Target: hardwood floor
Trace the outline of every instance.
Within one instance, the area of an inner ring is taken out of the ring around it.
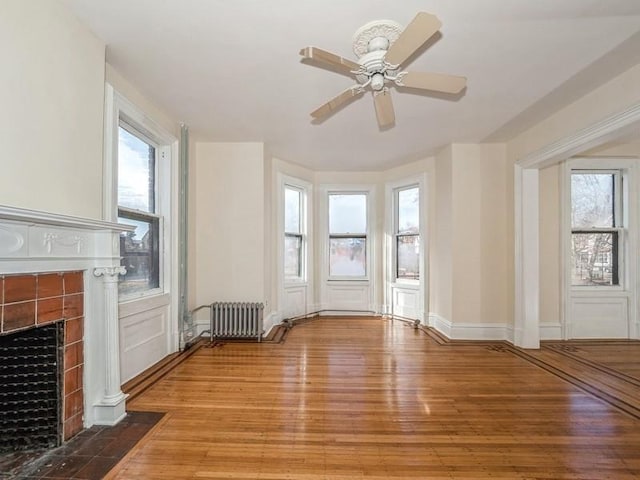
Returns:
[[[403,322],[384,318],[325,318],[295,326],[282,344],[228,343],[218,348],[201,348],[129,404],[132,410],[167,412],[163,419],[106,477],[113,479],[298,479],[303,480],[374,479],[627,479],[640,478],[640,417],[584,390],[578,372],[563,378],[557,371],[566,352],[549,345],[539,351],[548,356],[541,358],[502,343],[446,343]],[[637,365],[640,359],[632,353],[628,363]],[[633,397],[633,381],[624,390]],[[633,379],[634,366],[623,373]],[[636,385],[635,397],[640,403],[640,387]]]

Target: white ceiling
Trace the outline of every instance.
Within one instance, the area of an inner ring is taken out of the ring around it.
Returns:
[[[318,170],[377,170],[431,154],[450,142],[478,142],[486,139],[505,140],[576,98],[580,94],[640,61],[640,0],[385,0],[340,0],[61,0],[107,44],[107,61],[176,119],[186,123],[196,139],[211,141],[262,141],[273,156]],[[299,49],[314,45],[353,60],[352,35],[360,26],[374,19],[392,19],[406,26],[418,11],[432,12],[442,20],[441,38],[414,58],[406,70],[439,72],[467,76],[469,85],[464,95],[454,100],[393,90],[396,126],[383,132],[378,129],[372,100],[369,93],[315,125],[308,113],[354,83],[348,77],[300,62]]]

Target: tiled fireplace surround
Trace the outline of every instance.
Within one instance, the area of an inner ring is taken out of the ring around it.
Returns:
[[[63,404],[62,408],[63,438],[67,440],[84,428],[95,424],[114,425],[124,417],[126,398],[120,388],[117,282],[122,269],[119,265],[119,234],[129,229],[121,225],[101,221],[0,206],[0,336],[60,321],[65,323],[63,372]]]
[[[64,356],[62,368],[63,375],[61,416],[62,420],[62,437],[66,441],[83,429],[83,369],[84,365],[83,332],[84,288],[82,271],[39,274],[31,274],[0,276],[0,334],[4,335],[38,327],[60,321],[64,321]]]

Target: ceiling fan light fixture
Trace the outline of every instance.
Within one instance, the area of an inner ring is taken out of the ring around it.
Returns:
[[[380,91],[384,88],[385,78],[383,74],[381,73],[376,73],[371,76],[371,81],[370,85],[373,91]]]

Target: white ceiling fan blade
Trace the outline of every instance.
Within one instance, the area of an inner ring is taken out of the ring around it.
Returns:
[[[300,50],[300,55],[306,59],[313,60],[320,62],[338,69],[343,73],[349,74],[353,71],[359,70],[360,66],[354,62],[327,51],[315,47],[306,47]]]
[[[386,90],[374,95],[374,102],[378,124],[380,128],[383,128],[393,124],[395,121],[395,114],[390,91]]]
[[[420,12],[403,31],[395,42],[390,47],[384,59],[391,65],[400,65],[405,61],[421,46],[439,30],[442,24],[436,16],[425,12]]]
[[[311,115],[314,119],[320,118],[330,114],[347,102],[364,93],[353,87],[350,87],[312,112]]]
[[[453,94],[459,93],[466,85],[466,77],[443,74],[426,72],[409,72],[401,78],[399,85],[414,88]]]

